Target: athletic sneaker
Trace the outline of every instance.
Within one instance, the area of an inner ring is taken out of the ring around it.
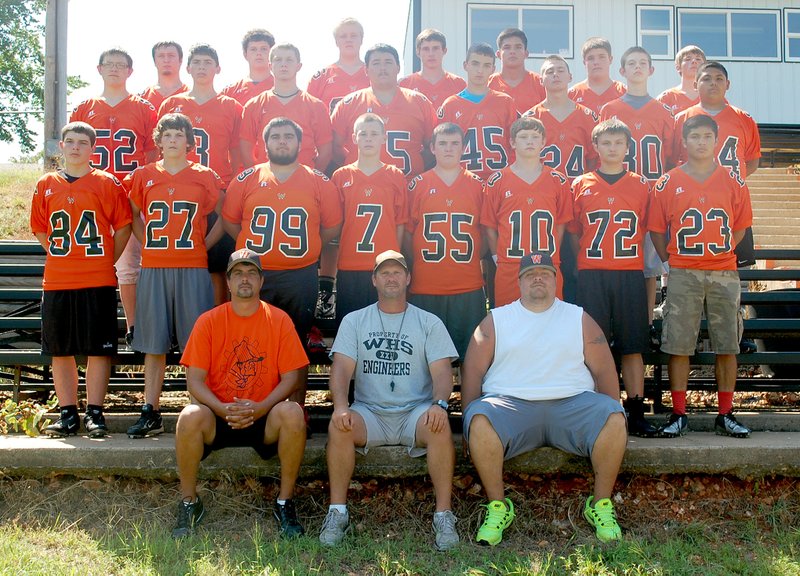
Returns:
[[[630,413],[628,419],[628,431],[629,435],[638,437],[649,438],[658,436],[659,430],[641,414],[636,414]]]
[[[195,527],[201,520],[204,514],[204,507],[198,495],[194,502],[187,502],[185,499],[178,503],[177,521],[175,527],[172,531],[172,537],[176,539],[182,538],[192,533]]]
[[[318,298],[315,309],[315,317],[318,319],[333,319],[335,315],[335,304],[336,302],[335,293],[325,290],[320,290],[318,294]]]
[[[329,509],[322,526],[319,537],[320,544],[327,546],[335,546],[339,544],[350,529],[349,516],[348,512],[343,513],[333,509]]]
[[[442,551],[448,550],[455,546],[459,543],[459,536],[455,526],[457,519],[451,510],[447,510],[442,512],[435,512],[433,519],[433,527],[435,535],[435,546],[437,550]]]
[[[322,332],[315,325],[309,331],[307,343],[309,353],[326,353],[327,349]]]
[[[751,430],[737,421],[732,412],[729,412],[725,414],[718,414],[715,421],[715,430],[717,435],[725,435],[737,438],[745,438],[749,437]]]
[[[758,350],[756,342],[751,338],[742,338],[739,344],[739,354],[749,354],[757,352]]]
[[[91,409],[86,412],[83,419],[85,429],[89,437],[96,438],[103,437],[108,435],[108,431],[102,411],[95,409]]]
[[[162,417],[160,411],[154,409],[151,404],[145,404],[142,408],[140,417],[135,424],[128,428],[127,433],[129,437],[133,439],[138,438],[143,438],[152,435],[160,434],[164,431]]]
[[[666,438],[673,438],[684,435],[688,429],[688,417],[684,414],[680,415],[673,413],[669,417],[667,423],[659,429],[659,436]]]
[[[496,500],[490,502],[486,505],[487,509],[486,515],[483,523],[479,529],[476,538],[477,544],[494,546],[502,540],[503,532],[512,522],[515,517],[514,507],[510,499],[505,498],[504,501]]]
[[[46,435],[53,437],[67,437],[78,433],[80,426],[80,421],[77,413],[62,409],[60,413],[60,418],[53,424],[47,426],[44,431]]]
[[[652,323],[649,327],[649,340],[650,346],[653,351],[659,351],[661,346],[661,335]]]
[[[610,499],[606,498],[599,500],[593,505],[594,496],[589,496],[586,501],[583,514],[588,523],[595,528],[597,537],[600,541],[605,542],[616,540],[621,540],[622,536],[621,531],[616,519],[614,507]]]
[[[279,525],[281,537],[288,539],[296,538],[304,534],[304,529],[298,519],[294,503],[292,499],[287,499],[283,505],[279,504],[276,500],[274,507],[273,514]]]

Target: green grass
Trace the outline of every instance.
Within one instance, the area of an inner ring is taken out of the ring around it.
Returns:
[[[41,168],[25,165],[0,168],[0,196],[3,200],[0,204],[0,239],[17,239],[34,240],[29,228],[29,220],[31,200],[36,181],[42,174]]]

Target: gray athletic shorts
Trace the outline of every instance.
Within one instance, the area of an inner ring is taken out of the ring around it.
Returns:
[[[464,436],[468,441],[471,419],[477,414],[482,414],[489,420],[504,447],[504,460],[543,446],[550,446],[569,453],[590,457],[597,437],[611,414],[624,411],[619,402],[602,393],[584,392],[575,396],[556,400],[529,401],[508,396],[490,395],[484,396],[470,403],[463,415],[464,424],[463,428]]]
[[[364,420],[366,427],[366,445],[362,447],[356,447],[356,451],[365,455],[371,447],[390,445],[398,445],[407,446],[410,457],[419,457],[426,453],[426,447],[416,446],[416,426],[420,417],[431,407],[432,403],[422,403],[408,411],[394,414],[378,414],[362,403],[354,402],[350,407],[353,411],[358,413]]]
[[[143,268],[137,286],[137,290],[134,337],[132,346],[135,351],[153,354],[167,354],[175,341],[183,351],[196,320],[201,314],[213,307],[213,290],[208,270],[204,268]]]
[[[647,232],[643,243],[644,245],[644,274],[645,278],[653,278],[660,277],[666,270],[662,261],[656,251],[649,232]]]

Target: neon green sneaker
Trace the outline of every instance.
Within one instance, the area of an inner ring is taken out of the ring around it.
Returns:
[[[583,514],[588,523],[595,528],[597,537],[600,541],[605,542],[622,539],[621,530],[617,522],[613,504],[610,499],[606,498],[599,500],[593,505],[594,496],[589,496],[586,501]]]
[[[514,507],[510,499],[505,498],[504,501],[496,500],[490,502],[486,505],[487,511],[484,521],[477,533],[476,542],[482,545],[489,545],[493,546],[501,542],[504,530],[510,525],[515,517]]]

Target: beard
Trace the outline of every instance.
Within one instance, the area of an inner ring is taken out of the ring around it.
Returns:
[[[290,165],[296,162],[299,152],[299,148],[286,151],[272,151],[268,150],[269,160],[272,164],[284,166]]]

